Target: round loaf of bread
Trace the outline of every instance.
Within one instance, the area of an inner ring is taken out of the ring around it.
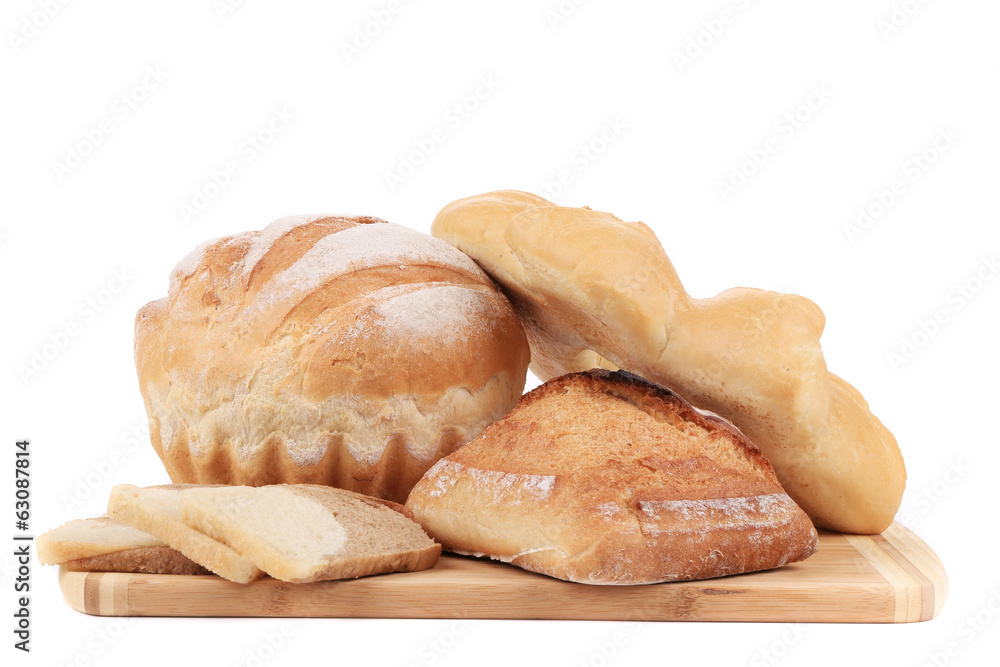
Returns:
[[[522,327],[506,298],[470,258],[447,242],[371,217],[297,216],[280,219],[262,230],[221,238],[202,244],[179,263],[171,274],[168,297],[143,306],[136,318],[135,359],[153,444],[173,482],[259,485],[285,482],[325,484],[401,502],[431,464],[474,438],[513,408],[523,391],[530,351]]]

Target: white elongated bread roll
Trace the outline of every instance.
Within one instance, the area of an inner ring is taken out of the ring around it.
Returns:
[[[904,463],[894,437],[872,413],[858,390],[827,370],[819,341],[825,322],[821,309],[804,297],[738,287],[708,299],[690,298],[654,233],[642,223],[623,222],[612,215],[584,208],[558,207],[534,195],[513,191],[500,191],[459,200],[445,207],[433,222],[432,233],[463,250],[503,286],[525,326],[531,347],[531,370],[542,379],[598,366],[625,369],[680,392],[685,398],[732,421],[764,452],[785,489],[820,528],[856,533],[879,533],[889,526],[899,506],[905,482]]]
[[[369,217],[297,216],[277,220],[262,231],[234,235],[203,244],[178,264],[171,276],[168,297],[143,306],[136,317],[135,356],[141,390],[149,417],[152,443],[174,482],[260,485],[283,482],[327,484],[401,502],[433,462],[467,442],[513,407],[523,390],[529,352],[523,329],[506,298],[471,259],[445,242],[398,225]]]

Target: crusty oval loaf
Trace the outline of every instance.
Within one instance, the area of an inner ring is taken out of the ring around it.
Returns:
[[[594,370],[558,377],[528,393],[508,416],[488,428],[478,439],[438,462],[413,489],[407,502],[417,521],[448,550],[506,561],[529,570],[572,581],[595,584],[639,584],[707,578],[778,567],[810,556],[817,548],[817,534],[805,513],[783,491],[771,467],[753,444],[732,425],[718,417],[704,415],[671,391],[620,371]]]
[[[431,231],[473,257],[507,292],[525,325],[531,347],[531,370],[542,379],[596,367],[622,368],[677,390],[696,406],[715,412],[736,424],[767,456],[787,491],[820,528],[857,533],[878,533],[889,526],[899,506],[905,482],[905,467],[896,441],[854,387],[827,370],[820,343],[825,320],[821,309],[804,297],[745,288],[733,288],[707,300],[690,298],[654,233],[642,223],[623,222],[612,215],[584,208],[559,207],[527,192],[499,191],[460,200],[445,207],[435,220]]]
[[[71,521],[40,536],[37,541],[38,560],[43,564],[61,565],[71,570],[86,571],[135,572],[158,574],[210,574],[208,570],[149,534],[108,517],[100,517],[88,519]]]
[[[203,244],[178,264],[171,276],[168,297],[142,307],[136,318],[135,360],[150,424],[152,442],[174,482],[263,485],[277,482],[326,484],[403,502],[410,488],[434,461],[468,441],[512,408],[523,390],[529,353],[522,327],[505,297],[470,258],[441,240],[371,217],[301,216],[280,219],[259,232],[237,234]]]

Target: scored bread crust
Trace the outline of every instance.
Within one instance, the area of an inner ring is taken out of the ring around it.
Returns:
[[[300,559],[294,559],[283,552],[281,540],[262,539],[253,526],[229,516],[222,507],[239,493],[254,493],[254,487],[231,487],[219,489],[220,494],[193,488],[181,495],[184,521],[238,551],[274,578],[294,583],[307,583],[326,580],[354,578],[382,573],[425,570],[434,566],[440,556],[441,545],[431,540],[414,520],[408,509],[396,503],[321,485],[275,485],[283,490],[318,503],[331,513],[346,531],[346,540],[340,553],[325,555],[322,563],[313,563],[306,572]],[[363,504],[369,508],[364,525],[351,525],[340,513],[343,501]],[[383,545],[379,548],[365,547],[361,535],[353,533],[364,529],[378,531],[376,539]]]
[[[597,369],[556,378],[529,392],[509,415],[487,429],[478,439],[437,463],[414,488],[407,502],[416,519],[446,550],[503,560],[529,570],[572,581],[595,584],[639,584],[708,578],[777,567],[809,557],[817,548],[817,534],[805,513],[785,494],[768,462],[745,436],[722,418],[703,414],[674,393],[631,374]]]
[[[503,287],[525,325],[531,347],[531,370],[542,380],[594,367],[622,368],[677,390],[696,405],[733,421],[768,457],[785,489],[821,528],[854,533],[879,533],[890,525],[901,501],[907,475],[895,438],[872,412],[859,391],[827,369],[819,341],[826,321],[818,306],[804,297],[736,287],[709,299],[691,299],[654,233],[642,223],[624,222],[610,214],[583,208],[560,207],[527,192],[497,191],[453,202],[438,213],[431,232],[469,254]]]
[[[143,500],[143,493],[150,489],[161,489],[179,493],[195,485],[165,485],[143,488],[125,484],[113,486],[108,505],[108,514],[115,519],[148,533],[197,563],[225,579],[239,583],[248,583],[264,576],[264,572],[247,559],[227,545],[189,526],[183,520],[165,513]]]
[[[167,298],[146,304],[136,316],[135,361],[154,446],[173,482],[261,485],[279,483],[323,483],[403,503],[409,490],[436,459],[458,448],[512,408],[523,391],[529,353],[524,331],[510,304],[488,276],[467,256],[441,240],[371,217],[295,216],[277,220],[265,229],[217,239],[201,245],[173,269]]]

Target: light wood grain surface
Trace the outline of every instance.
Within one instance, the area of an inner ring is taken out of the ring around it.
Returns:
[[[893,623],[929,620],[940,613],[948,587],[942,562],[917,536],[897,523],[878,536],[857,536],[820,532],[820,550],[808,560],[775,570],[700,581],[637,586],[594,586],[561,581],[500,563],[445,554],[433,570],[372,576],[354,580],[295,585],[268,578],[243,586],[212,576],[192,576],[59,571],[60,585],[68,603],[80,612],[106,616],[245,616],[531,619],[642,620],[659,621],[852,622]]]

